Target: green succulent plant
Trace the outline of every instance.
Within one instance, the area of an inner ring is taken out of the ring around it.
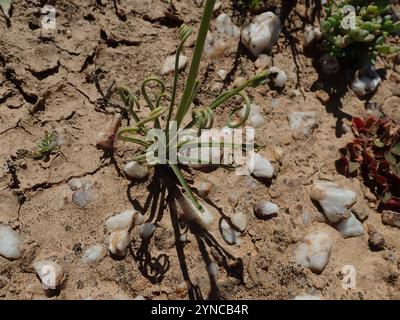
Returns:
[[[396,36],[400,30],[400,21],[394,21],[390,12],[391,8],[389,0],[368,1],[352,0],[346,0],[342,1],[329,1],[326,6],[325,11],[325,18],[321,23],[321,27],[323,42],[323,50],[328,53],[338,58],[355,58],[374,63],[378,54],[392,54],[400,51],[400,47],[388,44],[388,38],[391,36]]]
[[[48,155],[57,147],[57,145],[55,141],[55,135],[53,132],[49,132],[45,134],[45,135],[38,143],[35,151],[33,155],[34,158],[37,159],[45,158]]]

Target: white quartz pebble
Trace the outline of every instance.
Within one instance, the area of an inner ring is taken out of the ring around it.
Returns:
[[[156,227],[154,223],[149,222],[142,225],[141,224],[140,230],[140,234],[141,238],[145,239],[149,239],[152,236],[156,229]]]
[[[126,210],[122,212],[107,219],[105,223],[108,231],[111,232],[115,231],[119,229],[131,229],[131,228],[135,223],[136,225],[136,221],[141,221],[143,220],[143,216],[138,212],[136,210],[130,209],[131,210]]]
[[[361,98],[376,91],[378,87],[382,81],[380,77],[375,68],[369,66],[361,69],[356,72],[354,79],[351,84],[351,88],[356,95]]]
[[[330,223],[336,223],[350,216],[349,209],[356,201],[356,193],[353,191],[339,186],[334,183],[325,181],[320,181],[315,183],[310,193],[311,198],[316,201],[318,201],[322,208],[326,217]]]
[[[220,228],[221,234],[224,240],[229,244],[240,244],[240,238],[239,240],[240,233],[232,228],[229,224],[225,219],[221,219],[220,226]]]
[[[22,252],[21,248],[22,246],[22,242],[19,235],[9,226],[0,224],[0,256],[10,259],[17,259],[22,257]]]
[[[205,229],[209,229],[211,226],[214,220],[214,218],[211,212],[203,205],[202,206],[204,210],[204,212],[202,212],[194,206],[194,204],[184,195],[179,198],[178,203],[182,211],[182,215],[188,220],[192,221],[196,223],[200,226]]]
[[[323,231],[318,231],[307,235],[300,240],[300,242],[295,249],[294,252],[295,259],[297,263],[306,268],[308,268],[315,273],[321,273],[329,262],[333,242],[329,234]]]
[[[267,218],[274,215],[278,214],[279,210],[278,206],[276,204],[269,201],[263,201],[260,201],[254,205],[254,211],[255,215],[259,218]]]
[[[260,155],[256,153],[252,153],[250,157],[250,159],[248,165],[250,172],[255,176],[261,178],[272,178],[274,175],[274,169],[271,163],[266,159]]]
[[[131,240],[129,232],[125,229],[123,230],[118,230],[111,233],[109,237],[109,244],[108,248],[111,254],[120,257],[124,257],[126,254]]]
[[[227,36],[234,38],[238,38],[240,35],[240,29],[233,23],[231,19],[227,14],[223,13],[217,17],[216,22],[216,28],[218,32]]]
[[[343,219],[336,225],[336,229],[339,231],[343,238],[355,237],[360,236],[364,234],[364,229],[362,223],[356,218],[354,214],[351,213],[349,217]]]
[[[251,104],[250,112],[248,118],[246,122],[246,124],[254,128],[260,128],[265,122],[265,120],[260,107],[259,106],[255,104]],[[243,106],[239,113],[240,117],[244,117],[245,115],[246,110],[246,106]]]
[[[288,78],[286,73],[282,70],[276,67],[271,67],[269,70],[272,76],[272,80],[275,86],[280,88],[284,87],[286,83]]]
[[[251,53],[255,56],[257,56],[263,52],[271,49],[274,44],[278,41],[281,28],[281,23],[278,17],[272,12],[266,12],[257,16],[248,24],[242,29],[241,34],[241,40],[243,45],[250,50]]]
[[[50,260],[41,260],[33,262],[33,267],[41,280],[43,288],[47,290],[48,288],[53,290],[59,287],[62,282],[64,278],[64,271],[62,266],[55,262]]]
[[[242,232],[246,230],[248,224],[249,218],[247,214],[242,212],[235,212],[230,218],[230,220],[233,226],[237,228],[238,230]]]
[[[175,64],[176,56],[174,55],[172,55],[167,57],[162,68],[161,73],[163,75],[173,72],[175,69]],[[185,56],[180,54],[178,68],[179,70],[183,69],[186,65],[188,61],[188,58]]]
[[[97,244],[90,247],[84,252],[82,257],[81,260],[82,263],[87,264],[97,262],[104,258],[106,254],[106,250],[105,249],[102,245],[98,244]]]
[[[130,177],[136,179],[142,179],[146,177],[149,173],[149,171],[147,167],[142,165],[135,161],[130,161],[132,162],[128,162],[124,167],[124,172]]]

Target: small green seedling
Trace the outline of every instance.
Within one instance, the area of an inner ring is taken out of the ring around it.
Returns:
[[[185,87],[179,103],[176,102],[178,96],[177,90],[179,71],[179,58],[185,43],[193,31],[186,25],[182,25],[179,32],[180,42],[176,52],[174,79],[171,93],[167,93],[165,82],[157,77],[151,77],[144,80],[140,90],[150,111],[147,117],[141,119],[136,110],[141,109],[141,104],[138,97],[128,88],[124,86],[118,88],[119,94],[135,123],[133,127],[121,128],[117,135],[119,139],[133,143],[139,146],[142,150],[133,157],[131,161],[152,165],[146,162],[147,150],[157,143],[156,139],[149,141],[146,137],[148,132],[152,129],[159,129],[165,133],[167,149],[175,149],[178,153],[189,146],[188,141],[178,142],[175,136],[171,136],[170,125],[173,121],[177,130],[184,129],[197,128],[200,138],[200,130],[209,129],[213,126],[215,110],[230,99],[238,95],[243,98],[246,107],[243,118],[239,116],[239,120],[234,119],[242,108],[242,106],[234,108],[228,115],[227,126],[231,128],[237,128],[243,125],[249,116],[251,106],[249,98],[243,90],[248,87],[255,87],[267,82],[269,74],[268,70],[261,72],[235,89],[228,90],[220,95],[209,105],[197,107],[192,106],[192,102],[196,97],[200,83],[197,79],[198,72],[206,38],[216,0],[207,0],[205,5],[189,72]],[[185,194],[197,210],[204,213],[204,208],[197,199],[181,171],[181,164],[173,164],[168,157],[165,164],[160,164],[171,168],[183,189]],[[150,84],[158,86],[159,90],[155,95],[154,102],[150,97],[148,90]],[[184,117],[191,113],[191,121],[185,125]],[[213,147],[224,147],[223,143],[213,143]]]
[[[45,135],[39,142],[33,155],[34,159],[41,159],[47,157],[57,146],[56,142],[55,141],[55,135],[53,132],[49,132],[45,134]]]
[[[325,9],[325,19],[321,22],[321,27],[323,42],[323,51],[337,58],[352,58],[359,59],[365,63],[374,63],[378,54],[392,54],[400,51],[400,47],[389,44],[389,38],[398,34],[400,30],[400,21],[395,22],[390,14],[390,0],[371,1],[359,0],[345,0],[343,1],[329,1]]]

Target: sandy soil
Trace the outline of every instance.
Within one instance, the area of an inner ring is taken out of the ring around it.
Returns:
[[[359,178],[348,179],[337,171],[335,161],[339,158],[338,150],[352,139],[352,133],[343,131],[343,124],[348,124],[352,116],[363,116],[372,112],[382,112],[399,120],[400,88],[400,68],[390,60],[379,59],[377,66],[387,73],[372,101],[377,108],[372,109],[347,89],[346,71],[335,77],[320,77],[312,60],[302,54],[301,36],[308,19],[307,10],[300,0],[294,8],[280,8],[284,27],[279,43],[272,51],[273,63],[287,72],[289,79],[285,89],[279,93],[264,87],[248,90],[251,97],[264,110],[267,122],[257,132],[257,142],[266,146],[262,151],[269,159],[273,159],[272,149],[279,145],[284,151],[282,160],[273,162],[278,176],[267,183],[248,177],[239,177],[221,168],[209,173],[189,170],[186,175],[196,187],[204,179],[213,179],[218,188],[211,196],[212,209],[216,216],[233,214],[228,198],[232,193],[239,198],[238,207],[249,214],[250,221],[239,246],[230,246],[221,237],[217,222],[208,234],[191,227],[186,244],[176,240],[179,229],[175,210],[165,203],[160,209],[154,201],[158,194],[162,198],[162,181],[169,180],[166,172],[153,173],[144,182],[132,182],[125,178],[121,169],[134,151],[131,145],[117,141],[114,154],[108,154],[96,148],[96,136],[119,110],[102,104],[94,80],[95,76],[104,90],[114,81],[136,89],[147,76],[160,73],[165,58],[176,51],[178,25],[184,22],[197,29],[202,10],[191,0],[173,1],[177,12],[172,12],[167,1],[151,0],[120,1],[125,17],[118,17],[109,1],[57,1],[57,31],[45,34],[40,27],[41,18],[37,11],[46,2],[16,0],[9,27],[2,16],[0,22],[0,222],[11,226],[24,238],[24,256],[12,262],[0,256],[0,298],[5,299],[28,299],[43,296],[38,279],[30,264],[36,259],[51,258],[64,266],[66,279],[61,289],[52,299],[113,298],[134,298],[139,295],[152,299],[224,298],[229,299],[289,299],[305,293],[317,295],[324,299],[399,299],[399,229],[383,224],[368,191]],[[387,244],[385,250],[373,253],[368,246],[368,234],[344,240],[337,231],[319,220],[321,215],[308,194],[312,185],[318,179],[342,182],[358,193],[358,203],[370,214],[366,221],[384,235]],[[132,232],[132,245],[126,259],[116,260],[107,255],[101,262],[86,266],[80,262],[83,250],[96,243],[107,245],[107,232],[103,223],[109,216],[133,207],[144,213],[149,220],[157,222],[158,228],[148,244],[142,243],[136,228]],[[217,95],[214,84],[221,82],[215,71],[223,68],[230,73],[223,86],[230,87],[235,77],[251,77],[255,73],[254,58],[236,43],[219,59],[203,59],[200,76],[202,84],[197,103],[208,103]],[[327,230],[335,240],[329,263],[321,275],[317,275],[295,263],[292,252],[294,245],[305,233],[317,229]],[[293,139],[286,116],[293,111],[315,111],[318,115],[318,127],[308,139]],[[93,183],[96,200],[82,210],[70,201],[72,193],[66,183],[75,177],[84,177]],[[55,131],[65,142],[45,160],[34,160],[30,154],[46,131]],[[259,200],[271,200],[280,207],[279,215],[269,220],[258,220],[253,213],[253,204]],[[352,290],[342,289],[341,272],[343,265],[353,265],[357,271],[357,288]],[[235,17],[237,25],[246,20],[233,10],[230,1],[223,0],[221,11]],[[207,266],[213,260],[219,267],[216,282],[208,275]],[[229,103],[217,114],[217,124],[222,126],[229,107]],[[184,281],[190,283],[189,290],[178,289]],[[190,58],[194,46],[189,46],[184,51]],[[163,77],[171,87],[172,75]],[[114,95],[110,101],[122,105]],[[306,224],[304,214],[311,216]],[[128,123],[124,113],[123,125]]]

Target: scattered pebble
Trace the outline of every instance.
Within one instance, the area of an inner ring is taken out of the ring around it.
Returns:
[[[236,38],[240,37],[240,29],[233,23],[231,19],[227,14],[223,13],[217,17],[216,22],[216,28],[218,32],[229,37]]]
[[[134,224],[138,224],[143,221],[144,217],[140,213],[135,210],[131,209],[132,210],[127,210],[120,213],[107,219],[105,224],[108,231],[111,232],[118,230],[122,230],[125,229],[130,230]]]
[[[225,219],[221,219],[220,224],[220,228],[221,234],[223,238],[227,243],[232,245],[235,244],[239,245],[240,243],[240,238],[239,240],[240,233],[232,228],[229,224]]]
[[[75,190],[72,196],[72,202],[78,206],[82,208],[86,207],[97,199],[97,194],[94,192],[92,183],[88,180],[84,179],[80,179],[81,186],[79,189]],[[80,184],[76,181],[74,186],[72,187],[76,187]]]
[[[242,85],[246,82],[246,78],[240,76],[236,78],[235,79],[233,82],[233,87],[237,88],[238,87]]]
[[[54,290],[58,288],[62,283],[64,279],[64,270],[62,266],[55,262],[50,260],[40,260],[33,263],[33,267],[35,271],[39,277],[42,283],[42,287],[46,290]]]
[[[208,198],[215,192],[217,188],[215,184],[213,182],[206,180],[202,180],[204,181],[201,181],[198,189],[199,195],[204,198]]]
[[[106,253],[106,252],[105,248],[101,245],[99,243],[88,248],[84,253],[81,259],[81,262],[85,264],[88,264],[100,261],[101,260],[105,257]]]
[[[330,223],[336,223],[340,221],[344,218],[349,217],[349,208],[355,203],[356,199],[356,194],[354,191],[340,187],[334,183],[325,181],[320,181],[315,183],[310,193],[311,199],[318,201],[323,209],[325,215]]]
[[[212,59],[219,58],[223,56],[226,48],[227,48],[227,44],[226,41],[213,34],[210,32],[208,32],[206,39],[204,48],[204,52],[206,56]]]
[[[362,200],[358,200],[352,207],[352,211],[355,215],[360,221],[363,221],[367,219],[369,215],[370,209]]]
[[[146,298],[144,296],[140,295],[136,296],[133,300],[146,300]]]
[[[98,134],[96,142],[96,146],[99,150],[100,149],[108,151],[113,150],[116,137],[118,131],[121,125],[122,120],[122,116],[119,114],[109,121],[110,122],[106,125],[106,129]]]
[[[227,199],[229,204],[232,208],[234,208],[238,205],[239,201],[239,196],[235,193],[230,193]]]
[[[219,77],[221,80],[225,80],[227,76],[227,74],[228,74],[226,70],[222,69],[220,69],[217,73]]]
[[[260,54],[255,62],[255,66],[257,69],[261,69],[264,70],[272,65],[272,60],[270,56],[266,54]]]
[[[271,67],[269,70],[271,74],[271,78],[275,87],[281,88],[284,87],[287,81],[287,74],[282,70],[276,67]]]
[[[377,231],[376,230],[375,228],[370,225],[368,225],[369,243],[369,245],[372,251],[379,251],[384,249],[385,245],[385,240],[383,235]]]
[[[6,225],[0,224],[0,255],[8,259],[17,259],[21,258],[23,254],[22,251],[22,241],[20,237],[11,227]]]
[[[256,216],[257,217],[263,219],[268,218],[277,214],[278,214],[279,210],[278,206],[274,203],[267,201],[264,200],[260,201],[254,205],[254,212]]]
[[[140,237],[143,239],[148,239],[152,236],[156,229],[155,223],[149,222],[141,225],[140,230]]]
[[[272,12],[265,12],[253,18],[253,20],[242,29],[241,34],[241,39],[242,43],[245,47],[249,49],[252,54],[257,57],[258,55],[267,50],[271,50],[272,46],[278,41],[281,28],[281,23],[278,17]]]
[[[364,229],[362,223],[351,213],[349,217],[343,219],[336,225],[336,229],[339,231],[343,238],[355,237],[360,236],[364,234]]]
[[[400,228],[400,213],[398,212],[388,210],[384,210],[382,214],[382,222],[389,225]]]
[[[239,231],[244,232],[246,229],[248,224],[249,218],[247,214],[242,212],[235,212],[230,218],[230,220],[233,226],[237,228]]]
[[[375,92],[382,81],[379,75],[373,67],[367,66],[359,70],[355,73],[355,77],[350,86],[354,93],[360,98],[362,98],[367,95]]]
[[[320,274],[324,269],[329,261],[333,242],[329,234],[323,231],[318,231],[304,236],[294,251],[295,259],[297,263],[306,268],[308,268],[315,273]]]
[[[146,177],[149,173],[149,171],[147,167],[142,165],[135,161],[130,161],[125,165],[124,170],[124,171],[128,177],[135,179],[142,179]]]
[[[129,230],[123,229],[125,230],[118,230],[111,233],[109,237],[109,244],[108,248],[110,252],[113,256],[121,257],[125,257],[126,253],[127,253],[128,247],[131,241],[130,235],[128,231]]]
[[[250,111],[246,124],[254,128],[259,128],[263,126],[265,122],[265,120],[260,107],[256,104],[252,103],[251,106]],[[246,110],[246,106],[243,106],[239,113],[240,117],[244,117]]]
[[[288,116],[289,126],[292,131],[292,136],[296,139],[306,138],[310,137],[314,130],[318,126],[317,119],[317,112],[291,112]]]
[[[71,190],[74,191],[78,190],[82,188],[82,183],[80,179],[78,178],[72,178],[72,179],[68,181],[68,185]]]
[[[321,31],[318,27],[308,26],[305,29],[304,35],[303,38],[303,50],[305,51],[309,49],[312,49],[319,40],[321,39],[322,35]]]
[[[284,152],[283,148],[279,146],[275,146],[273,149],[273,151],[274,159],[279,162],[281,162],[283,160]]]
[[[203,209],[204,207],[204,212],[202,212],[193,205],[193,204],[186,196],[182,195],[178,200],[178,203],[182,211],[182,215],[188,220],[192,221],[196,223],[200,226],[205,229],[209,229],[211,226],[214,220],[214,218],[211,212],[202,204]]]
[[[270,162],[266,159],[260,155],[254,152],[251,156],[249,163],[249,169],[252,174],[257,177],[262,178],[272,178],[274,175],[274,169]]]
[[[172,55],[167,57],[162,68],[161,73],[163,75],[165,75],[174,71],[175,69],[175,64],[176,56],[174,55]],[[185,67],[188,61],[188,59],[186,56],[182,55],[180,55],[179,60],[178,69],[181,70]]]

